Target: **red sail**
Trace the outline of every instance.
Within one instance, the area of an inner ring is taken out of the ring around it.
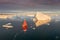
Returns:
[[[27,31],[27,23],[25,19],[22,26],[22,28],[24,32]]]

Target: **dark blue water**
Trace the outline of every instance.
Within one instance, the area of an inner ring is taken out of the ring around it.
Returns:
[[[50,25],[44,25],[40,26],[34,30],[30,27],[31,25],[29,24],[32,24],[33,27],[36,27],[33,21],[29,19],[27,19],[28,27],[28,29],[25,33],[22,29],[22,27],[23,19],[22,21],[18,21],[6,20],[0,20],[0,40],[60,40],[60,22],[50,22]],[[15,26],[11,29],[6,29],[2,27],[3,24],[7,24],[8,23],[12,23],[12,26]],[[56,37],[57,36],[59,37]]]

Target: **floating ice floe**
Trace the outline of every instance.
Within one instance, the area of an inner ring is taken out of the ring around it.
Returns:
[[[48,25],[50,25],[50,23],[45,24]]]
[[[36,27],[38,27],[44,24],[46,24],[50,22],[51,21],[51,17],[42,13],[37,13],[35,16],[35,18],[33,18],[34,24],[35,22]],[[48,24],[48,25],[49,25],[50,24]]]
[[[32,28],[34,30],[37,28]]]
[[[14,27],[10,24],[12,23],[8,23],[4,25],[1,26],[4,28],[9,29]]]

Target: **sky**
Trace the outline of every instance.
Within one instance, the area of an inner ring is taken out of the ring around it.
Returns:
[[[60,0],[0,0],[0,12],[3,11],[3,12],[5,11],[9,11],[13,10],[11,11],[16,10],[14,11],[19,10],[25,10],[23,11],[27,10],[31,11],[34,10],[47,11],[59,11],[60,9]]]

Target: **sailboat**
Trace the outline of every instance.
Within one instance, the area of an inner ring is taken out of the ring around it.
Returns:
[[[22,26],[23,31],[26,32],[28,28],[28,26],[26,20],[24,19]]]

